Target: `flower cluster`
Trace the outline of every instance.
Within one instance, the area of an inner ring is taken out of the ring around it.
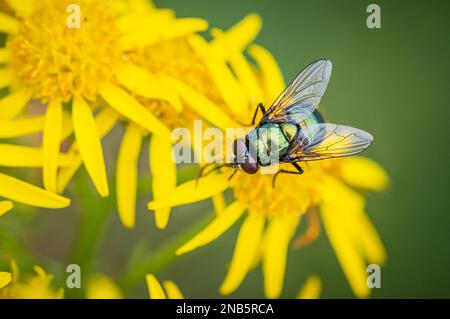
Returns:
[[[177,18],[172,10],[157,8],[146,0],[42,0],[28,1],[10,0],[4,2],[0,14],[0,32],[7,34],[5,44],[0,49],[0,87],[6,92],[0,100],[0,138],[19,140],[20,144],[0,143],[0,166],[38,168],[42,170],[42,188],[0,172],[0,197],[7,199],[0,202],[0,216],[11,209],[14,202],[49,208],[66,208],[71,201],[62,194],[81,165],[86,169],[95,188],[102,197],[110,196],[110,188],[102,139],[116,126],[124,126],[124,131],[115,165],[117,207],[121,223],[128,228],[135,227],[139,158],[144,144],[150,135],[148,167],[152,175],[152,199],[147,208],[155,213],[156,226],[161,229],[167,227],[172,207],[212,199],[216,213],[214,219],[202,230],[176,251],[181,255],[214,241],[240,220],[242,221],[228,272],[219,290],[224,296],[235,291],[254,267],[262,264],[265,296],[278,298],[282,291],[289,247],[299,248],[314,241],[319,236],[322,225],[356,297],[368,297],[370,292],[366,284],[366,265],[371,263],[384,264],[386,254],[377,232],[367,216],[363,191],[381,191],[388,185],[388,176],[378,164],[364,157],[353,157],[306,163],[303,176],[281,175],[274,189],[271,175],[248,175],[239,171],[230,181],[231,169],[225,168],[200,179],[177,184],[177,166],[172,160],[171,130],[180,127],[192,129],[194,119],[202,119],[209,125],[225,130],[250,122],[256,105],[261,102],[269,106],[285,88],[285,82],[275,59],[265,48],[253,43],[262,26],[259,15],[251,14],[228,30],[210,29],[212,40],[207,40],[199,33],[208,29],[208,22],[198,18]],[[0,295],[11,297],[62,297],[62,291],[50,288],[52,277],[36,266],[36,276],[25,284],[9,273],[0,273]],[[124,295],[108,277],[100,274],[91,279],[87,295],[91,298],[119,298]],[[151,298],[184,298],[174,282],[166,281],[162,287],[153,275],[147,275],[147,281]],[[320,295],[321,280],[312,275],[298,294],[298,298],[314,298]],[[79,7],[79,26],[67,26],[69,4]],[[307,231],[296,239],[301,223],[307,223]],[[223,193],[231,190],[233,199],[227,202]]]

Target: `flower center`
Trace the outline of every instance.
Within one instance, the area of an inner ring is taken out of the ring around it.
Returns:
[[[276,180],[275,187],[272,186],[274,174],[262,174],[259,172],[253,176],[242,172],[237,172],[230,182],[235,198],[246,205],[250,214],[263,214],[269,218],[276,215],[289,214],[299,214],[306,213],[309,207],[318,204],[321,196],[322,179],[320,170],[313,169],[305,171],[304,175],[280,174]],[[282,165],[282,168],[293,171],[294,169],[287,165]]]
[[[19,34],[11,38],[8,43],[12,53],[11,64],[22,82],[33,90],[35,97],[44,102],[54,98],[59,98],[67,102],[72,95],[79,94],[90,100],[94,100],[97,93],[97,87],[100,82],[111,79],[113,67],[120,58],[120,53],[117,43],[119,33],[114,23],[114,18],[105,5],[105,1],[65,0],[49,0],[28,16],[22,18]],[[70,28],[68,22],[77,12],[67,12],[67,7],[72,4],[78,4],[80,9],[79,28]]]

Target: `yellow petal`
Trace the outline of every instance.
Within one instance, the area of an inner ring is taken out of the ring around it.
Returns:
[[[168,28],[163,30],[163,36],[165,39],[169,39],[186,36],[193,33],[200,32],[204,31],[208,29],[208,23],[206,20],[198,18],[179,18],[174,20],[169,24]]]
[[[124,226],[128,228],[133,228],[135,224],[136,193],[137,189],[138,165],[138,161],[141,148],[142,138],[142,129],[138,126],[130,122],[123,137],[119,153],[117,164],[117,179],[116,183],[117,191],[117,201],[119,216]]]
[[[4,68],[6,69],[0,69],[0,89],[3,88],[10,86],[13,80],[14,74],[13,76],[13,71],[10,69]]]
[[[267,298],[278,298],[281,292],[283,286],[287,255],[288,246],[298,222],[291,216],[277,216],[271,220],[267,229],[267,238],[265,238],[265,251],[263,257],[264,288],[265,294]]]
[[[383,190],[388,186],[389,178],[385,170],[376,162],[367,158],[359,156],[353,156],[339,160],[340,176],[345,182],[354,187],[377,191]]]
[[[378,233],[366,214],[361,210],[356,217],[355,215],[355,222],[357,223],[357,227],[354,228],[358,236],[356,240],[361,246],[364,252],[369,263],[374,263],[380,265],[386,264],[387,255],[386,251]]]
[[[0,272],[0,289],[4,287],[9,284],[12,280],[12,274],[8,272]]]
[[[116,283],[111,279],[107,276],[102,274],[94,274],[89,278],[88,283],[86,289],[86,299],[122,299],[123,295]]]
[[[224,59],[214,53],[206,41],[200,36],[193,36],[189,39],[191,44],[196,50],[201,55],[204,57],[204,62],[209,70],[222,97],[229,108],[237,118],[244,118],[248,114],[244,111],[248,108],[249,102],[240,84],[236,79],[234,75]]]
[[[41,148],[30,147],[26,146],[6,144],[0,144],[0,166],[11,167],[43,167],[43,160],[44,156]],[[58,157],[59,157],[59,165],[64,166],[70,165],[74,158],[68,154],[61,153]]]
[[[212,198],[214,209],[217,215],[222,214],[226,207],[226,204],[224,196],[221,192],[220,194],[214,195]]]
[[[322,284],[320,278],[316,275],[312,275],[314,276],[309,276],[307,280],[299,292],[298,291],[297,299],[317,299],[320,297]]]
[[[197,202],[211,197],[223,191],[228,188],[228,183],[227,176],[220,174],[213,174],[200,179],[197,184],[196,180],[192,180],[178,186],[169,194],[156,200],[154,200],[148,204],[148,210],[155,210],[160,208],[171,207]]]
[[[167,297],[170,299],[184,299],[184,297],[182,293],[176,284],[172,281],[164,281],[163,284],[165,291],[166,289]]]
[[[44,126],[44,116],[33,116],[35,117],[23,118],[15,120],[0,120],[0,138],[8,138],[24,136],[36,133],[42,131]]]
[[[43,138],[43,149],[44,153],[43,178],[44,187],[51,192],[56,192],[56,187],[58,164],[58,159],[60,148],[60,144],[62,128],[62,104],[58,101],[53,101],[48,105],[45,120]]]
[[[236,75],[243,87],[253,108],[258,104],[256,103],[262,102],[266,104],[271,103],[268,101],[264,101],[264,97],[262,89],[255,74],[252,69],[248,61],[242,53],[234,50],[230,52],[229,59],[230,64]]]
[[[346,213],[350,210],[356,209],[358,204],[352,203],[352,194],[348,191],[337,181],[330,178],[324,187],[325,190],[323,202],[320,209],[324,227],[336,255],[350,285],[353,291],[357,297],[362,298],[368,297],[370,291],[366,283],[367,276],[364,257],[359,248],[359,243],[356,242],[355,233],[355,221]]]
[[[183,100],[194,110],[202,116],[211,123],[220,128],[224,129],[228,128],[237,127],[237,126],[223,110],[204,96],[199,93],[195,90],[182,82],[174,78],[167,76],[163,77],[166,82],[172,86],[180,95]]]
[[[169,102],[178,113],[182,110],[182,105],[180,99],[175,91],[170,87],[166,85],[161,81],[156,78],[157,77],[146,70],[146,69],[132,65],[126,64],[128,65],[123,65],[117,69],[115,73],[120,83],[129,90],[143,97],[154,99],[162,99]]]
[[[147,274],[146,279],[148,290],[149,295],[150,299],[167,299],[162,287],[161,286],[155,276],[151,274]]]
[[[13,9],[16,14],[21,15],[27,15],[31,13],[34,7],[34,3],[36,3],[32,0],[6,0],[9,6]]]
[[[2,64],[8,62],[10,58],[10,50],[6,48],[0,48],[0,64]]]
[[[0,119],[2,120],[11,119],[20,113],[27,104],[31,98],[32,94],[28,89],[21,89],[6,96],[0,100]],[[0,83],[3,81],[2,78],[4,75],[2,74],[3,70],[0,73]]]
[[[19,21],[13,17],[1,12],[0,13],[0,32],[6,33],[9,34],[14,34],[18,33],[19,29]]]
[[[49,192],[27,183],[4,174],[0,173],[0,196],[11,200],[34,206],[46,208],[63,208],[69,206],[70,200],[61,196]]]
[[[235,48],[239,51],[243,51],[256,37],[259,33],[261,29],[262,25],[262,21],[260,16],[256,14],[249,14],[231,28],[225,32],[225,41],[227,44],[232,43]],[[217,43],[217,40],[213,41]]]
[[[179,248],[176,252],[177,255],[180,255],[195,249],[199,247],[207,244],[213,241],[220,236],[232,226],[235,225],[234,224],[245,211],[245,208],[240,202],[236,201],[234,203],[230,204],[224,212],[218,216],[207,226],[195,236],[185,244]]]
[[[173,190],[176,188],[177,182],[176,165],[172,159],[172,146],[164,140],[156,136],[152,136],[150,143],[150,169],[152,176],[153,199],[156,201],[171,195]],[[167,225],[170,213],[170,207],[163,208],[155,209],[155,216],[156,226],[160,229],[164,229]]]
[[[236,290],[240,285],[248,272],[251,266],[259,247],[264,227],[265,218],[262,214],[260,215],[253,214],[246,218],[240,230],[230,267],[226,277],[220,288],[221,294],[229,294]]]
[[[75,97],[73,101],[72,112],[74,129],[78,148],[82,157],[87,170],[97,190],[101,196],[105,197],[109,195],[109,192],[103,153],[102,147],[94,118],[91,111],[90,107],[82,97]]]
[[[0,201],[0,216],[2,216],[14,207],[13,203],[10,201]]]
[[[269,51],[262,47],[258,45],[252,45],[249,49],[249,53],[253,58],[256,62],[258,66],[262,76],[262,80],[264,87],[265,94],[267,103],[272,103],[281,93],[285,88],[285,83],[280,69],[278,64],[274,58]]]
[[[143,106],[124,90],[110,83],[106,83],[100,87],[100,92],[102,96],[107,102],[110,105],[123,115],[149,131],[168,141],[171,141],[171,133],[169,129]]]
[[[104,108],[96,115],[95,120],[98,133],[100,138],[103,139],[112,129],[118,121],[119,115],[116,111],[109,107]],[[62,193],[67,186],[70,180],[81,165],[82,164],[82,160],[78,153],[78,148],[75,142],[70,149],[69,154],[76,156],[69,167],[63,168],[58,176],[58,193]]]

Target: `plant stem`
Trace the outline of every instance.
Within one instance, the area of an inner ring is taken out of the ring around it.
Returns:
[[[139,258],[132,258],[129,263],[120,282],[121,286],[126,293],[129,293],[134,287],[137,284],[144,281],[146,274],[150,273],[155,274],[170,265],[176,258],[180,258],[175,255],[175,251],[208,223],[211,221],[213,213],[211,212],[204,218],[192,224],[188,229],[181,233],[153,252],[149,252],[144,256],[140,255]]]

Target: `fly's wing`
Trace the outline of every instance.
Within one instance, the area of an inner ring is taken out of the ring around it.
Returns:
[[[326,159],[353,155],[361,152],[370,146],[373,140],[372,135],[362,130],[348,126],[326,123],[321,123],[303,127],[301,133],[296,141],[292,143],[287,153],[285,161],[287,162],[308,161]]]
[[[270,107],[262,118],[260,124],[269,123],[281,123],[289,120],[293,120],[297,122],[303,121],[307,116],[313,112],[319,103],[327,87],[331,75],[332,67],[331,61],[327,60],[319,60],[309,65],[302,71],[276,100]]]

